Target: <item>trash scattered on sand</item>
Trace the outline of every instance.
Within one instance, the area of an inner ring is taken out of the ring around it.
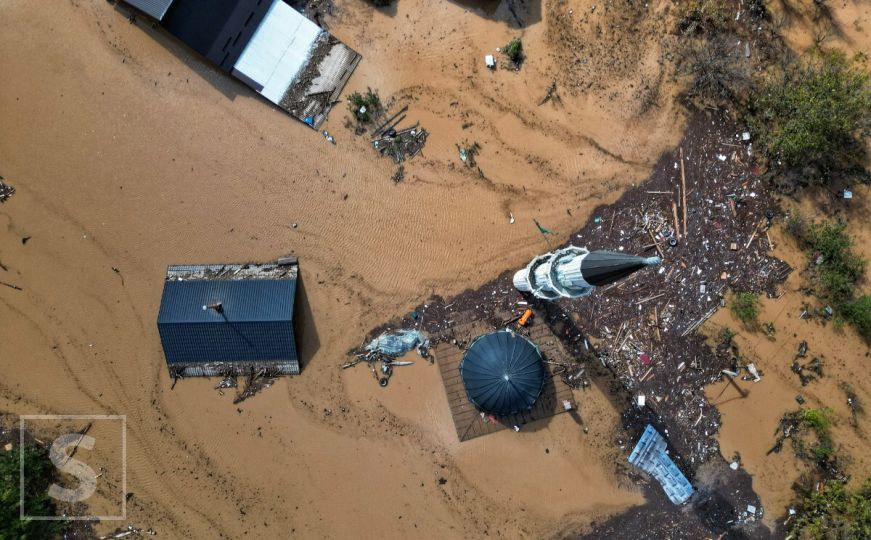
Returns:
[[[384,332],[367,344],[360,353],[356,354],[356,359],[339,366],[343,369],[351,368],[362,362],[366,362],[380,386],[385,387],[389,384],[389,380],[393,373],[393,368],[413,365],[414,361],[397,361],[398,358],[415,349],[421,357],[428,359],[430,342],[418,329],[402,329],[391,333]],[[379,363],[378,369],[374,366]]]
[[[0,203],[2,203],[9,199],[15,192],[15,188],[3,182],[4,177],[0,176]]]

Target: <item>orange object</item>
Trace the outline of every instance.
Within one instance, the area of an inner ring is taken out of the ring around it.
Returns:
[[[526,309],[526,310],[520,318],[518,322],[520,326],[525,326],[529,320],[529,319],[533,317],[534,315],[533,311],[530,309]]]

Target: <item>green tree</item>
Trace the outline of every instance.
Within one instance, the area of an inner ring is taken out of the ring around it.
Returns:
[[[25,484],[24,489],[24,506],[27,515],[38,516],[57,516],[54,501],[47,494],[49,485],[54,481],[55,470],[49,459],[45,449],[29,444],[21,448],[15,448],[10,451],[0,451],[0,540],[25,539],[39,540],[57,537],[62,529],[62,522],[25,520],[20,519],[20,505],[21,501],[20,482],[21,460],[23,455]]]
[[[797,519],[793,522],[790,531],[793,538],[806,539],[864,539],[871,538],[871,478],[867,478],[861,486],[853,493],[847,491],[843,482],[833,480],[823,484],[819,490],[813,489],[807,493],[800,505]]]
[[[826,169],[841,168],[847,169],[860,165],[865,155],[863,140],[871,127],[871,84],[868,73],[859,66],[857,61],[850,61],[840,50],[821,54],[812,60],[797,64],[784,70],[781,76],[762,85],[751,98],[748,119],[752,131],[770,157],[785,166],[799,168],[811,165]]]

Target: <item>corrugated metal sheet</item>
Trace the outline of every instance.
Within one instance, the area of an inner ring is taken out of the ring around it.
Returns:
[[[162,20],[167,11],[172,4],[174,0],[125,0],[126,3],[134,7],[156,19],[159,21]]]
[[[204,323],[282,321],[292,321],[296,280],[212,280],[166,281],[158,319],[158,323]],[[222,312],[202,308],[215,303],[222,303]]]
[[[238,362],[255,362],[262,366],[281,369],[280,363],[291,363],[290,369],[298,369],[293,320],[296,280],[247,279],[243,280],[206,280],[166,281],[158,319],[158,328],[166,359],[171,371],[175,367],[191,363]],[[203,307],[219,302],[223,308],[219,311]]]
[[[298,75],[310,59],[313,47],[318,37],[323,31],[318,26],[288,5],[278,0],[271,6],[266,15],[235,64],[233,72],[237,77],[240,73],[260,86],[258,92],[272,102],[278,104]]]
[[[263,362],[293,360],[297,358],[292,321],[281,322],[257,322],[237,323],[231,322],[209,323],[158,323],[159,332],[168,364],[184,362],[252,361]]]

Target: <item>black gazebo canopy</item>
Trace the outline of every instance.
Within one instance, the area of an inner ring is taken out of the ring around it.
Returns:
[[[530,409],[539,397],[544,383],[544,369],[540,352],[537,346],[525,337],[508,330],[501,330],[479,336],[473,341],[460,364],[459,369],[469,400],[481,410],[500,416],[515,414]]]

